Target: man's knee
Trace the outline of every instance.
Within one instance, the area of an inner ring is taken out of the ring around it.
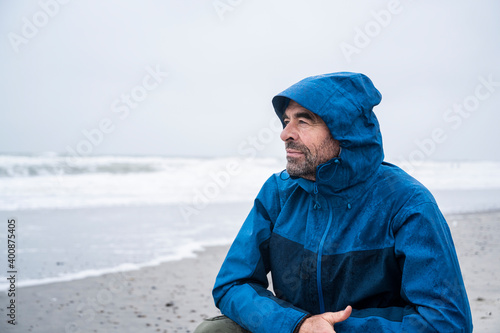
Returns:
[[[194,333],[248,333],[248,331],[244,329],[233,321],[225,316],[218,316],[212,318],[206,319],[195,329]]]

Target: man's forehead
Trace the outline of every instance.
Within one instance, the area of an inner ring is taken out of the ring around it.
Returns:
[[[292,100],[291,99],[283,115],[283,118],[285,118],[296,115],[302,116],[307,115],[313,119],[320,118],[320,117],[311,111],[302,106],[296,102]]]

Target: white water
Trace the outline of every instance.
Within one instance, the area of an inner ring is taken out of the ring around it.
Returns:
[[[192,202],[197,197],[207,198],[212,202],[230,202],[250,200],[263,182],[274,172],[280,171],[284,164],[274,159],[265,159],[253,160],[249,164],[243,159],[191,159],[152,157],[91,157],[67,159],[61,156],[0,156],[0,210],[14,211],[19,210],[47,208],[65,208],[171,204],[183,204]]]

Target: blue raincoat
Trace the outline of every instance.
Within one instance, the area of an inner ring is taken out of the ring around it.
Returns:
[[[213,292],[215,303],[225,315],[252,332],[293,332],[305,316],[343,310],[348,304],[353,307],[352,315],[345,321],[334,325],[336,332],[472,332],[472,323],[470,309],[450,231],[431,193],[421,184],[399,168],[383,161],[382,140],[378,122],[372,110],[381,100],[381,95],[365,75],[353,73],[335,73],[306,78],[273,98],[273,105],[280,119],[291,99],[322,118],[341,147],[340,156],[316,167],[316,181],[290,177],[285,171],[272,176],[266,181],[256,199],[253,207],[230,249],[217,277]],[[268,290],[267,275],[271,271],[274,293]]]

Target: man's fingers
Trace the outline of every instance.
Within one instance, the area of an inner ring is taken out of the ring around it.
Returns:
[[[351,306],[347,306],[345,310],[336,312],[327,312],[307,318],[302,324],[299,329],[299,333],[305,333],[322,332],[335,333],[334,324],[346,320],[351,314],[352,310]]]
[[[346,320],[350,316],[352,312],[352,308],[351,306],[347,306],[345,310],[342,313],[341,318],[336,322],[340,322]]]
[[[336,312],[329,312],[325,313],[322,315],[324,319],[328,321],[332,326],[336,323],[341,322],[345,320],[350,316],[352,312],[352,308],[351,306],[347,306],[345,310]]]

